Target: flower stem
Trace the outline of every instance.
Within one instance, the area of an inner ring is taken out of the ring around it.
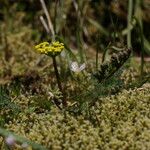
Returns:
[[[128,30],[127,39],[127,47],[130,48],[132,47],[131,38],[131,24],[133,9],[133,0],[128,0],[128,12],[127,25]]]
[[[53,61],[53,64],[55,73],[58,86],[58,87],[61,92],[63,96],[62,101],[63,106],[66,107],[67,105],[66,98],[65,100],[64,94],[61,83],[59,73],[57,67],[56,58],[54,57],[56,56],[52,57]]]

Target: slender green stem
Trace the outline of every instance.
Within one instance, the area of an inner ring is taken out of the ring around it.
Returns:
[[[144,44],[144,37],[143,28],[142,13],[142,7],[141,9],[142,0],[137,0],[136,3],[135,8],[136,8],[135,12],[136,20],[139,30],[140,39],[141,45],[141,78],[143,78],[144,64],[144,53],[145,49]]]
[[[132,47],[131,40],[131,28],[130,30],[131,26],[131,22],[133,9],[133,0],[128,0],[128,25],[127,23],[128,28],[127,41],[127,47],[130,48]]]
[[[57,19],[57,11],[59,0],[55,0],[55,6],[54,19],[54,31],[56,35],[56,31]]]
[[[103,63],[106,57],[106,54],[109,49],[109,48],[111,44],[111,41],[104,50],[102,57],[102,63]]]
[[[96,45],[96,63],[95,61],[96,65],[95,63],[96,67],[96,72],[98,69],[98,59],[100,46],[100,35],[98,33],[97,38],[96,42],[97,40]]]
[[[67,105],[66,98],[65,100],[64,94],[61,83],[59,73],[57,67],[56,58],[54,57],[56,56],[52,57],[53,61],[53,64],[56,77],[57,83],[59,89],[62,93],[63,96],[62,101],[63,106],[66,107]]]
[[[62,86],[61,85],[59,73],[57,67],[56,58],[55,57],[51,57],[53,58],[53,64],[54,68],[57,81],[58,86],[60,90],[61,92],[62,90]]]
[[[78,7],[77,11],[76,9],[77,13],[77,24],[76,28],[77,28],[76,32],[77,44],[79,52],[80,60],[81,63],[84,62],[84,57],[83,42],[83,34],[82,36],[83,32],[83,27],[82,29],[83,25],[83,20],[82,11],[81,10],[82,6],[80,6],[80,2],[78,1],[77,0],[76,4]]]
[[[143,78],[144,62],[144,39],[143,28],[143,24],[141,16],[139,18],[139,28],[140,32],[141,46],[141,78]],[[141,8],[140,7],[140,9],[141,9]]]
[[[96,72],[98,69],[98,52],[99,50],[97,46],[96,51]]]
[[[141,32],[141,79],[143,77],[144,63],[144,44],[143,31],[143,25],[141,23],[141,30],[140,28]]]

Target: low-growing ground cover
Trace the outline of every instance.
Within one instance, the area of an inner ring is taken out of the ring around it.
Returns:
[[[24,110],[14,119],[5,124],[5,128],[15,132],[17,134],[27,138],[43,145],[49,149],[113,149],[149,149],[150,143],[149,141],[150,137],[150,110],[150,102],[149,104],[150,96],[150,84],[145,84],[140,88],[136,88],[133,90],[124,90],[117,95],[104,98],[95,104],[89,111],[89,116],[84,114],[78,115],[74,115],[67,112],[63,112],[57,108],[53,106],[50,111],[46,111],[41,113],[31,110],[32,111],[27,111],[29,107],[29,101],[27,97],[23,97],[15,102],[21,106],[24,105]],[[3,149],[5,145],[1,144],[1,149]]]
[[[46,1],[40,0],[38,4],[36,0],[28,1],[10,1],[0,1],[0,88],[0,150],[17,150],[21,149],[34,150],[59,150],[63,149],[70,150],[110,150],[127,150],[148,150],[150,146],[150,68],[149,53],[150,48],[148,31],[149,21],[149,9],[147,6],[150,2],[137,0],[133,6],[133,0],[119,1],[89,1],[85,0],[81,1],[72,0],[60,1]]]

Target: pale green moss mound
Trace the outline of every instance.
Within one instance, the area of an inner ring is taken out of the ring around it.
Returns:
[[[119,149],[123,150],[127,149],[132,150],[148,150],[150,147],[150,88],[149,84],[147,84],[141,88],[127,91],[125,90],[121,93],[116,96],[108,97],[102,100],[102,104],[98,103],[92,108],[91,113],[93,114],[90,121],[86,119],[82,116],[73,116],[68,113],[65,114],[56,108],[52,108],[51,112],[46,112],[41,114],[31,113],[33,114],[21,113],[18,119],[13,121],[6,125],[7,129],[10,129],[16,133],[39,143],[45,146],[49,149],[56,149],[83,150],[92,150],[90,149],[97,150],[102,149],[106,150]]]

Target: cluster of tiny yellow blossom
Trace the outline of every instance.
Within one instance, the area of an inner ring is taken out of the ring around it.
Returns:
[[[56,56],[61,53],[61,52],[64,48],[64,44],[59,42],[60,41],[55,41],[51,43],[51,44],[47,42],[43,42],[35,46],[35,49],[42,54],[45,54],[49,56]]]

